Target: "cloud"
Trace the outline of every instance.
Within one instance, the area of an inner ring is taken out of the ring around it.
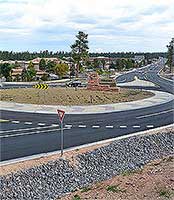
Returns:
[[[174,0],[157,0],[148,0],[144,1],[134,0],[101,0],[29,0],[0,0],[0,43],[4,44],[0,47],[9,50],[15,50],[21,48],[21,50],[36,50],[44,48],[51,50],[70,50],[69,46],[73,43],[75,34],[80,30],[87,32],[89,34],[90,48],[91,51],[101,50],[110,51],[126,51],[130,50],[139,51],[164,51],[166,50],[165,46],[174,35]]]

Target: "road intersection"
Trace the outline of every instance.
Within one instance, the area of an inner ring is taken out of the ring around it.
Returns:
[[[64,147],[68,148],[112,138],[132,133],[150,129],[173,123],[174,100],[173,99],[173,89],[172,82],[168,83],[167,80],[161,78],[158,74],[163,65],[162,60],[157,63],[142,69],[141,72],[133,71],[129,73],[122,75],[117,78],[118,83],[133,81],[135,76],[143,80],[149,80],[161,87],[160,90],[170,92],[170,94],[166,93],[172,98],[167,101],[163,102],[158,104],[145,107],[136,107],[133,109],[117,110],[117,112],[85,114],[66,114],[64,124],[65,139]],[[48,113],[20,112],[12,111],[3,109],[1,112],[1,118],[5,120],[1,125],[0,137],[1,141],[1,161],[8,160],[44,153],[55,151],[60,149],[60,129],[57,115]]]

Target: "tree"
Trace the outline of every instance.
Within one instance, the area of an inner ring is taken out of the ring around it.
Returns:
[[[42,58],[39,63],[39,69],[41,70],[45,70],[46,68],[46,63],[45,59]]]
[[[41,80],[44,81],[48,81],[49,77],[49,74],[46,73],[42,75]]]
[[[76,34],[76,39],[74,44],[72,45],[71,46],[72,51],[71,52],[72,58],[75,65],[75,69],[76,77],[78,77],[80,65],[80,63],[83,67],[83,65],[86,61],[88,57],[88,39],[87,41],[88,34],[83,33],[85,32],[79,31],[77,36]]]
[[[46,71],[49,72],[54,72],[54,67],[55,69],[56,63],[54,61],[50,61],[50,59],[47,63]]]
[[[93,66],[95,69],[100,68],[101,62],[100,64],[100,60],[96,59],[94,59],[93,64]]]
[[[30,61],[28,67],[26,68],[30,69],[33,69],[34,67],[34,65],[32,61]]]
[[[28,77],[27,73],[27,69],[25,67],[22,71],[21,76],[22,81],[27,81],[27,77]]]
[[[3,63],[1,64],[0,65],[0,74],[6,78],[6,80],[11,80],[11,72],[13,67],[14,66],[8,63]]]
[[[69,66],[65,63],[59,63],[58,65],[57,63],[54,69],[55,75],[56,73],[59,77],[63,78],[62,77],[67,74],[69,70]]]
[[[34,67],[34,63],[33,65],[32,61],[30,61],[28,66],[27,69],[27,81],[32,81],[36,75],[36,71]]]
[[[174,38],[172,38],[171,43],[170,41],[169,45],[167,45],[168,50],[167,55],[167,63],[170,69],[170,72],[173,72],[174,70]]]
[[[103,69],[104,71],[105,68],[106,62],[103,58],[101,61]]]

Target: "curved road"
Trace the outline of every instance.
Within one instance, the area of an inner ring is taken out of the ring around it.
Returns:
[[[142,109],[104,114],[78,115],[66,115],[64,122],[64,147],[67,148],[89,143],[111,138],[157,127],[174,123],[173,120],[174,101],[173,101],[160,105]],[[1,118],[10,120],[1,124],[0,139],[1,137],[1,160],[3,161],[37,154],[47,152],[55,151],[60,149],[60,130],[58,123],[57,115],[40,114],[5,111],[1,111]],[[170,86],[172,82],[168,83],[165,79],[160,80],[160,77],[156,74],[162,67],[162,60],[161,63],[145,67],[139,71],[134,71],[123,75],[117,78],[117,82],[131,81],[136,76],[142,79],[148,79],[153,78],[153,82],[155,82],[162,86],[162,89],[167,91],[173,94],[173,87]]]

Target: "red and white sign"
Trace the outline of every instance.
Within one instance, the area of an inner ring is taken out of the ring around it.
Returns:
[[[62,123],[65,113],[65,111],[61,110],[57,110],[60,122]]]

